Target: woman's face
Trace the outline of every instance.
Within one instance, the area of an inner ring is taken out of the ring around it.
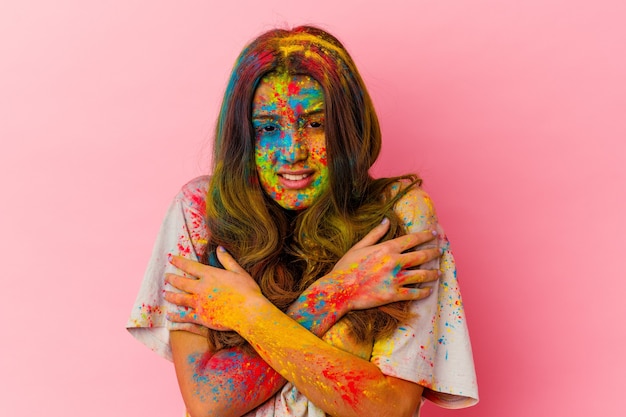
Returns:
[[[286,74],[270,74],[261,80],[255,92],[252,107],[252,121],[255,132],[255,164],[262,188],[270,197],[285,209],[298,210],[308,208],[328,187],[329,182],[324,127],[324,109],[325,103],[323,91],[318,82],[308,76],[293,76]]]

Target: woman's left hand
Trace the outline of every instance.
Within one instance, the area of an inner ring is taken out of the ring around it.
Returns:
[[[218,259],[225,269],[216,268],[178,256],[172,256],[169,263],[193,277],[189,278],[173,274],[166,274],[166,282],[184,292],[180,293],[165,291],[165,300],[180,306],[188,308],[184,311],[169,313],[167,317],[173,322],[192,323],[204,326],[216,330],[231,330],[237,321],[235,317],[238,309],[241,305],[256,297],[263,297],[259,287],[249,274],[224,250],[220,246],[217,251]]]

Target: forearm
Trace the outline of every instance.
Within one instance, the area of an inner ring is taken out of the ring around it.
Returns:
[[[354,246],[337,264],[331,273],[302,294],[286,315],[266,299],[252,279],[224,250],[217,252],[224,269],[218,269],[174,256],[170,263],[198,279],[169,275],[166,280],[182,293],[166,292],[166,301],[193,309],[193,314],[169,317],[173,321],[200,324],[217,329],[231,329],[242,335],[266,363],[259,362],[256,357],[251,365],[246,362],[249,358],[237,355],[237,365],[228,368],[229,372],[237,372],[245,366],[260,374],[263,366],[273,369],[296,386],[298,390],[331,415],[391,415],[388,404],[393,404],[396,410],[412,412],[421,395],[421,388],[415,384],[384,376],[375,365],[352,354],[353,349],[337,349],[316,336],[322,335],[349,310],[370,308],[396,301],[417,300],[428,296],[430,290],[407,286],[437,279],[435,271],[414,271],[409,269],[440,255],[436,250],[403,253],[409,249],[434,237],[430,232],[404,236],[375,245],[388,224],[382,223]],[[205,375],[205,362],[211,364],[211,359],[223,361],[223,356],[210,357],[205,361],[197,362],[199,355],[207,350],[206,342],[196,350],[184,351],[178,355],[178,366],[185,370],[178,374],[183,395],[197,403],[206,402],[216,390],[222,390],[229,375],[213,372],[210,378]],[[255,390],[254,405],[270,397],[283,382],[272,377],[267,389],[259,389],[257,382],[250,379],[233,389],[230,397],[241,398],[241,393]],[[227,399],[221,406],[233,411],[226,395],[215,400]],[[417,395],[405,395],[408,390]]]
[[[302,326],[318,337],[322,336],[349,311],[348,301],[349,297],[343,283],[331,275],[327,275],[314,283],[302,293],[288,309],[286,314]]]
[[[356,356],[327,344],[287,316],[266,300],[257,300],[242,312],[235,330],[241,334],[270,366],[295,385],[297,389],[311,401],[327,413],[334,416],[378,416],[411,415],[421,394],[421,386],[386,376],[373,364]],[[413,392],[407,396],[407,388]]]
[[[179,386],[187,409],[193,417],[200,416],[238,417],[267,401],[286,381],[254,352],[249,352],[239,348],[224,349],[214,353],[207,350],[207,338],[184,331],[173,331],[171,335],[171,343]]]
[[[269,399],[286,383],[285,379],[261,358],[255,351],[238,348],[228,348],[212,353],[208,352],[206,338],[184,332],[172,332],[172,344],[180,387],[188,409],[192,415],[199,414],[203,416],[240,416]],[[320,280],[304,292],[290,307],[287,314],[311,332],[320,337],[334,325],[344,314],[340,304],[341,300],[335,301],[335,289],[328,287],[332,282]]]

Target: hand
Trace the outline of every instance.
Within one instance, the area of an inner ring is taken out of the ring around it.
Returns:
[[[398,301],[417,300],[427,297],[432,291],[429,287],[421,288],[407,285],[436,281],[440,275],[438,270],[409,269],[425,263],[440,256],[440,251],[438,247],[407,252],[406,251],[426,242],[433,240],[437,234],[430,230],[406,235],[380,243],[376,243],[385,235],[389,227],[388,221],[384,220],[381,224],[373,229],[350,249],[338,262],[328,276],[332,280],[337,280],[344,290],[347,301],[347,309],[352,310],[367,309]]]
[[[187,307],[186,311],[168,314],[168,319],[175,322],[193,323],[217,330],[231,330],[236,322],[237,311],[243,305],[256,297],[263,297],[257,284],[247,272],[226,252],[222,248],[218,248],[217,253],[218,259],[225,269],[217,268],[206,265],[181,257],[175,256],[170,259],[171,264],[193,277],[189,278],[173,274],[167,274],[165,281],[183,292],[179,293],[165,291],[165,299],[170,302],[179,306]]]

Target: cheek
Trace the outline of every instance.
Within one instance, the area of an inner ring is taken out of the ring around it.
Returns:
[[[256,164],[256,170],[259,178],[262,183],[266,183],[270,181],[271,165],[267,160],[261,159],[257,159]]]
[[[326,148],[324,147],[322,147],[319,152],[318,156],[320,164],[324,166],[325,167],[327,167],[327,157]]]
[[[325,139],[318,140],[312,141],[309,147],[310,158],[317,163],[325,167],[327,166],[327,152],[325,143]]]
[[[276,155],[276,149],[270,145],[262,141],[257,143],[255,151],[255,161],[257,168],[259,172],[272,167],[275,162]]]

